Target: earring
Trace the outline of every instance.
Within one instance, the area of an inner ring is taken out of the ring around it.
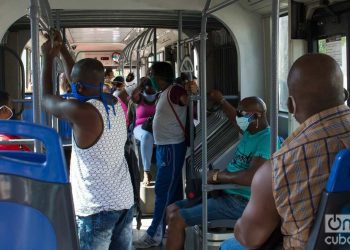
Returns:
[[[257,119],[256,122],[256,130],[259,126],[259,119]]]

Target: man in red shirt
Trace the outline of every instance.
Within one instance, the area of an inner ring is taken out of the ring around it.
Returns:
[[[0,120],[8,120],[12,118],[13,114],[10,103],[10,97],[8,93],[3,91],[0,91]],[[26,151],[30,151],[30,150],[27,146],[18,144],[0,144],[0,150],[5,150]],[[19,139],[19,137],[12,135],[8,135],[0,134],[0,141],[7,141],[13,139]]]

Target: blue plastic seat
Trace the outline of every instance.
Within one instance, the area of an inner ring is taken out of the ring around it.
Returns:
[[[310,250],[337,249],[350,249],[350,149],[346,149],[338,153],[332,167],[325,191],[324,191],[320,202],[318,211],[312,230],[306,249]]]
[[[61,142],[58,135],[53,129],[24,122],[12,121],[1,121],[0,124],[2,134],[14,135],[38,139],[45,145],[46,155],[31,152],[1,151],[0,154],[0,249],[13,250],[74,250],[79,249],[75,220],[71,190],[68,178]]]

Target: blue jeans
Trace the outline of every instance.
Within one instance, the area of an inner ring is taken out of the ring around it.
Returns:
[[[248,249],[242,246],[236,239],[232,238],[232,239],[225,240],[220,246],[219,250],[248,250]]]
[[[136,139],[140,141],[140,145],[141,157],[144,170],[145,171],[150,171],[153,149],[154,140],[153,135],[149,132],[143,129],[142,130],[142,125],[138,125],[134,130],[133,132]]]
[[[103,211],[99,213],[88,216],[77,216],[77,220],[78,232],[80,244],[80,250],[132,250],[132,228],[133,212],[133,208],[130,209],[117,211]]]
[[[231,195],[227,194],[219,197],[213,198],[208,198],[208,221],[217,220],[222,220],[226,219],[231,220],[236,220],[240,218],[248,202],[248,200],[241,196],[237,195]],[[186,207],[190,204],[188,200],[185,200],[176,202],[176,205],[180,208],[179,212],[181,216],[185,221],[187,226],[202,225],[202,211],[203,207],[201,203],[190,207]]]
[[[157,145],[157,174],[155,186],[155,208],[151,226],[147,229],[147,234],[160,240],[161,240],[164,234],[165,226],[165,215],[167,206],[176,201],[181,200],[183,196],[182,179],[181,177],[184,160],[187,148],[184,142],[178,144],[164,145]]]

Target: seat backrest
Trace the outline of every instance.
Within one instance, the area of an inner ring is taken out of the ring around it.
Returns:
[[[346,149],[338,153],[332,167],[330,175],[319,205],[318,211],[306,249],[310,250],[337,249],[350,249],[350,149]]]
[[[76,230],[75,219],[71,189],[68,178],[61,142],[58,135],[53,129],[24,122],[12,121],[0,121],[1,134],[6,134],[32,138],[40,140],[45,146],[45,155],[31,152],[1,151],[0,154],[0,249],[23,250],[38,250],[42,249],[59,250],[74,250],[79,249]]]

